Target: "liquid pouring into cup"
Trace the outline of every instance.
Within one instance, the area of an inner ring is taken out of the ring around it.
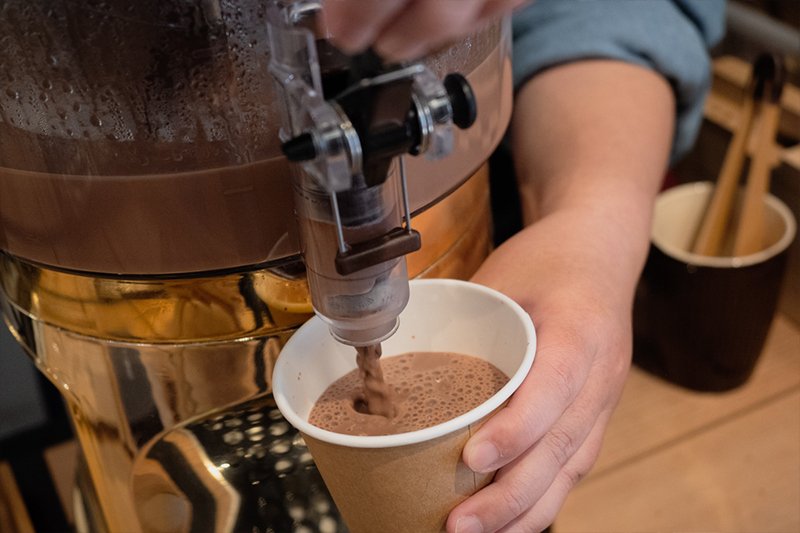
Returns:
[[[454,280],[411,280],[409,304],[401,314],[398,331],[383,343],[384,356],[414,352],[447,352],[472,355],[490,362],[510,378],[498,392],[476,407],[454,418],[424,429],[391,435],[359,436],[326,431],[308,422],[308,416],[317,399],[330,384],[356,367],[353,348],[334,341],[322,319],[313,318],[299,329],[287,343],[277,361],[273,375],[274,397],[279,408],[289,422],[300,430],[330,491],[352,533],[440,531],[452,508],[491,481],[492,474],[474,474],[460,459],[465,442],[489,416],[502,407],[527,376],[533,363],[536,345],[536,334],[529,315],[515,302],[501,293],[477,284]]]

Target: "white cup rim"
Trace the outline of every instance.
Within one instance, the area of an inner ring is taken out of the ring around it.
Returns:
[[[273,380],[273,395],[279,409],[287,420],[302,433],[318,440],[342,446],[357,448],[386,448],[410,445],[430,441],[448,435],[464,428],[490,414],[503,404],[519,387],[529,372],[534,360],[536,349],[536,335],[533,323],[527,312],[513,300],[506,295],[482,285],[465,281],[449,279],[421,279],[410,281],[412,290],[416,287],[423,287],[427,285],[460,286],[487,294],[505,304],[519,319],[524,328],[528,343],[525,353],[516,372],[502,388],[485,402],[466,413],[442,423],[416,431],[391,435],[369,436],[356,436],[337,433],[323,429],[311,424],[292,409],[282,382]],[[319,317],[315,316],[302,326],[295,335],[305,328],[324,327],[327,331],[327,326]],[[283,365],[279,355],[272,375],[278,375]],[[285,349],[291,345],[294,335],[286,344]]]
[[[768,247],[755,253],[743,256],[709,256],[695,253],[659,240],[654,234],[650,240],[654,246],[670,257],[691,265],[715,268],[740,268],[762,263],[782,252],[792,243],[796,233],[796,221],[790,209],[780,199],[769,193],[765,197],[766,203],[777,212],[786,225],[786,229],[780,239]],[[713,188],[713,183],[705,181],[684,184],[667,189],[659,194],[656,203],[668,201],[687,194],[695,194],[699,191]]]

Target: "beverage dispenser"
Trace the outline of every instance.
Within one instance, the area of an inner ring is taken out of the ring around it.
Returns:
[[[80,529],[95,531],[255,531],[332,530],[340,521],[301,438],[282,418],[270,396],[271,368],[288,336],[316,311],[328,321],[337,339],[358,346],[390,336],[407,294],[408,276],[469,277],[491,248],[486,161],[504,133],[511,110],[510,32],[507,21],[498,21],[419,61],[389,66],[369,52],[349,58],[328,44],[318,2],[307,0],[7,0],[0,3],[0,285],[4,321],[38,367],[61,392],[80,447],[76,507]]]

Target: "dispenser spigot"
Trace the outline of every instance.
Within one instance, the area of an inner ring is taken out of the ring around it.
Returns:
[[[316,313],[330,324],[332,334],[342,342],[364,346],[391,336],[408,298],[408,279],[404,256],[421,248],[421,235],[412,228],[408,190],[403,157],[408,154],[437,160],[451,154],[454,143],[454,128],[468,128],[476,121],[476,100],[468,81],[459,74],[451,74],[441,81],[424,63],[387,64],[371,50],[354,56],[345,55],[319,34],[320,21],[308,19],[319,14],[319,1],[297,0],[288,4],[273,0],[269,7],[271,61],[270,70],[284,99],[283,153],[296,164],[293,173],[296,208],[312,300]]]
[[[306,163],[309,171],[325,166],[325,160],[345,152],[353,175],[363,175],[366,186],[374,186],[387,180],[391,159],[406,154],[416,155],[425,154],[434,160],[445,156],[452,150],[452,124],[464,130],[475,122],[477,112],[475,96],[467,79],[458,73],[449,74],[442,83],[422,64],[386,66],[372,51],[350,58],[350,70],[348,74],[351,84],[326,102],[341,119],[337,125],[326,121],[285,141],[282,145],[283,152],[290,161]],[[404,225],[379,236],[357,243],[340,242],[335,264],[338,273],[346,275],[418,250],[421,246],[420,234],[412,229],[408,206],[404,204]],[[330,180],[326,187],[337,193],[332,184],[343,180]],[[404,200],[407,194],[404,175],[401,183]],[[334,212],[334,220],[339,226],[341,217]],[[334,201],[333,210],[339,210]],[[341,71],[334,76],[342,77]]]

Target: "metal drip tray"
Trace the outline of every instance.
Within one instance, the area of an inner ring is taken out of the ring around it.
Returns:
[[[301,435],[280,414],[270,395],[244,403],[225,413],[187,423],[168,432],[147,450],[134,468],[134,494],[148,494],[137,506],[142,524],[147,530],[150,525],[161,530],[166,526],[165,519],[179,531],[205,531],[213,524],[214,530],[243,531],[256,533],[339,533],[347,531],[317,469]],[[164,478],[157,480],[152,478],[155,471],[161,471]],[[139,480],[145,485],[138,491]]]

